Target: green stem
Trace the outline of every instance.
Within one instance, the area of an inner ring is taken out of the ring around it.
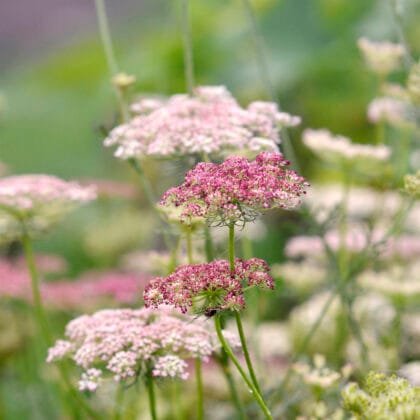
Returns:
[[[209,227],[206,225],[204,228],[205,247],[205,251],[206,257],[207,262],[211,262],[214,258],[214,249],[213,242],[210,231]]]
[[[245,336],[242,323],[239,312],[235,310],[235,318],[240,339],[245,359],[248,369],[250,376],[255,387],[261,395],[261,390],[256,376],[250,356]]]
[[[145,380],[148,393],[149,405],[150,413],[152,420],[157,420],[156,401],[156,399],[154,387],[154,381],[153,379],[150,375],[145,378]]]
[[[255,388],[260,392],[260,387],[257,379],[255,373],[250,356],[247,345],[242,323],[240,317],[239,312],[235,311],[235,317],[238,331],[248,370]],[[229,260],[231,273],[233,274],[235,270],[235,227],[234,223],[229,223],[229,244],[228,248],[229,254]]]
[[[156,198],[152,187],[150,182],[146,176],[144,172],[143,168],[141,164],[137,159],[132,158],[128,160],[128,161],[131,166],[138,175],[144,191],[146,196],[147,201],[148,201],[150,206],[154,209],[156,209]]]
[[[217,359],[222,369],[222,371],[227,381],[231,396],[238,413],[239,419],[243,420],[247,417],[243,406],[238,394],[233,376],[232,375],[229,363],[229,359],[227,353],[222,347],[221,351],[221,355]]]
[[[33,300],[36,320],[41,334],[44,340],[46,345],[50,346],[52,343],[52,335],[49,326],[42,300],[39,283],[39,276],[36,267],[32,245],[29,235],[25,232],[22,237],[22,241],[26,262],[30,276]]]
[[[265,416],[266,419],[273,419],[273,418],[267,406],[262,397],[253,383],[248,377],[237,359],[229,345],[225,339],[222,330],[219,315],[215,315],[215,326],[218,338],[223,348],[237,369],[244,381],[248,387],[253,397],[260,407]]]
[[[181,400],[179,392],[179,383],[176,381],[172,381],[171,386],[171,415],[172,413],[175,419],[176,420],[180,420],[184,419],[184,414],[183,416],[182,409]]]
[[[35,262],[31,238],[26,231],[26,228],[23,226],[24,233],[22,237],[22,243],[26,262],[31,280],[31,285],[36,319],[38,327],[46,345],[50,346],[52,342],[52,336],[43,304],[39,284],[39,277]],[[91,419],[99,419],[99,417],[84,400],[82,396],[75,390],[72,384],[65,363],[61,364],[57,364],[60,374],[69,394],[73,399],[86,413]]]
[[[184,61],[185,79],[189,95],[193,95],[193,89],[195,84],[194,77],[194,68],[193,51],[191,31],[190,12],[190,4],[189,0],[182,0],[182,33],[183,41]]]
[[[113,419],[116,420],[120,420],[123,409],[123,404],[125,392],[124,388],[118,384],[115,396],[115,402]]]
[[[104,51],[109,71],[111,76],[115,76],[118,72],[118,68],[111,37],[107,15],[104,0],[95,0],[95,6],[100,36]],[[127,106],[124,99],[123,92],[119,89],[115,87],[115,93],[119,108],[120,108],[121,118],[124,121],[128,121],[129,117]]]
[[[203,391],[202,370],[202,366],[201,359],[197,358],[195,360],[195,372],[196,378],[197,400],[197,419],[199,420],[203,420],[204,418],[204,402]]]
[[[186,231],[186,247],[188,263],[191,264],[193,264],[193,256],[192,237],[192,232],[190,227],[188,227]]]

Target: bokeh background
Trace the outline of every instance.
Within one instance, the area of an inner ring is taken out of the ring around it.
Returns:
[[[68,276],[75,276],[85,270],[112,267],[119,255],[134,249],[161,248],[154,222],[145,223],[127,240],[121,233],[121,228],[111,229],[118,221],[128,217],[127,231],[131,230],[136,216],[130,210],[147,206],[135,176],[126,166],[112,157],[112,151],[101,146],[105,134],[116,122],[116,106],[105,59],[98,35],[94,1],[68,0],[32,0],[28,2],[0,2],[0,161],[6,164],[10,173],[46,173],[79,180],[104,179],[131,183],[136,188],[134,204],[121,200],[105,200],[75,213],[55,231],[36,243],[37,250],[59,254],[69,261]],[[319,165],[301,144],[300,135],[303,127],[327,128],[350,137],[357,142],[372,142],[376,128],[366,120],[366,106],[378,90],[377,80],[366,68],[355,43],[361,35],[374,39],[398,41],[398,32],[389,0],[253,0],[264,42],[269,72],[277,99],[284,110],[303,117],[303,125],[290,133],[302,173],[311,180],[334,180],[339,174],[319,169]],[[120,0],[106,2],[120,69],[137,77],[132,94],[169,94],[185,91],[179,6],[176,1],[150,0]],[[240,1],[216,0],[192,2],[192,26],[196,79],[199,84],[225,84],[242,103],[261,98],[268,98],[259,74],[251,30]],[[255,241],[256,254],[272,262],[281,262],[283,243],[297,229],[291,224],[280,224],[269,218],[270,228],[264,241]],[[6,419],[30,418],[32,400],[23,398],[7,402],[11,388],[16,396],[22,391],[20,379],[13,374],[5,375],[0,390]],[[406,0],[403,26],[414,57],[420,55],[420,0]],[[174,183],[174,176],[182,177],[184,167],[163,169],[151,165],[146,168],[158,190]],[[122,243],[120,248],[102,249],[111,243]],[[402,80],[402,74],[395,73],[395,81]]]

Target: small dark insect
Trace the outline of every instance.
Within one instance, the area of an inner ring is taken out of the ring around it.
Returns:
[[[220,310],[217,308],[209,308],[204,311],[204,315],[208,318],[210,318],[217,314],[217,312]]]

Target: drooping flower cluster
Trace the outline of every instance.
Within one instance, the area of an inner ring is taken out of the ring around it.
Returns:
[[[188,317],[172,314],[168,309],[154,310],[144,308],[136,310],[126,309],[98,311],[92,315],[83,315],[73,320],[67,325],[65,335],[67,340],[59,340],[49,351],[47,361],[54,362],[70,357],[83,371],[79,385],[80,390],[95,391],[105,374],[111,374],[117,382],[131,382],[140,375],[150,375],[163,378],[168,377],[186,379],[188,375],[186,360],[196,358],[207,360],[218,347],[215,337],[205,326],[202,321],[192,319]]]
[[[236,259],[234,273],[230,269],[229,262],[225,260],[217,260],[209,263],[180,266],[168,277],[159,277],[152,279],[144,294],[145,306],[156,307],[163,304],[175,306],[185,313],[190,308],[198,312],[202,312],[209,315],[221,310],[240,310],[245,306],[244,293],[244,287],[253,286],[264,286],[272,289],[274,285],[273,280],[269,273],[269,268],[266,262],[257,258],[246,260]]]
[[[194,96],[182,94],[174,95],[167,100],[157,99],[144,99],[132,105],[131,109],[135,116],[128,122],[113,129],[104,143],[107,146],[117,145],[115,156],[122,159],[139,158],[150,156],[161,158],[197,154],[224,156],[229,154],[249,151],[255,153],[265,150],[275,151],[280,140],[279,135],[280,128],[294,126],[300,124],[300,118],[279,111],[275,103],[267,102],[253,102],[245,109],[241,107],[226,88],[222,86],[203,86],[195,89]]]
[[[323,160],[334,163],[346,161],[351,161],[352,163],[381,162],[385,161],[390,157],[391,151],[387,146],[380,145],[376,146],[353,143],[349,138],[340,135],[335,136],[327,130],[323,129],[316,130],[308,129],[303,132],[303,140],[304,144]]]
[[[289,163],[280,153],[263,152],[258,155],[254,161],[241,157],[230,157],[220,164],[201,162],[188,172],[184,183],[167,191],[163,196],[161,201],[162,205],[182,207],[180,218],[185,221],[195,217],[203,217],[214,223],[222,225],[239,222],[244,223],[255,218],[258,212],[275,208],[292,209],[300,203],[300,198],[305,192],[307,184],[304,179],[295,172],[285,168]]]
[[[399,68],[403,56],[405,52],[404,45],[387,42],[378,42],[372,41],[363,37],[358,40],[358,46],[362,53],[369,68],[374,72],[380,75],[385,75]]]
[[[404,189],[406,193],[413,197],[413,198],[418,199],[420,198],[420,170],[419,170],[413,175],[406,175],[404,178]]]
[[[96,195],[93,189],[89,187],[83,187],[73,182],[67,182],[56,177],[45,175],[19,175],[0,179],[0,237],[6,241],[22,235],[22,221],[28,233],[33,234],[44,231],[59,220],[75,207],[95,199]]]

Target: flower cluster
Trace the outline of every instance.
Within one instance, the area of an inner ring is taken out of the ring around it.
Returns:
[[[301,376],[304,382],[312,387],[324,389],[329,388],[337,384],[339,380],[348,378],[352,371],[351,365],[347,365],[343,367],[340,373],[333,370],[327,367],[325,356],[316,353],[313,358],[313,366],[306,363],[298,362],[293,365],[294,371]]]
[[[381,373],[371,372],[366,377],[363,388],[360,388],[358,384],[354,383],[349,384],[342,392],[342,396],[345,409],[349,410],[357,419],[369,419],[373,420],[390,419],[417,419],[420,415],[420,395],[417,388],[411,386],[407,380],[398,377],[394,375],[390,376]]]
[[[209,263],[180,266],[168,277],[159,277],[152,279],[144,294],[145,305],[155,307],[164,304],[175,306],[185,313],[191,307],[196,311],[211,314],[215,311],[242,309],[245,305],[244,294],[244,286],[265,286],[272,289],[274,285],[273,280],[269,273],[269,268],[266,262],[257,258],[246,260],[236,259],[234,272],[230,270],[229,262],[225,260],[217,260]]]
[[[298,205],[307,185],[304,179],[293,171],[285,168],[289,163],[280,153],[261,152],[253,162],[243,157],[230,157],[220,164],[201,162],[188,172],[184,183],[167,191],[161,201],[162,205],[181,207],[182,211],[180,215],[182,220],[187,221],[195,217],[203,217],[216,224],[225,225],[239,221],[243,223],[254,219],[260,211],[275,208],[292,209]]]
[[[377,146],[352,143],[350,139],[341,135],[336,136],[332,135],[328,130],[322,129],[318,130],[308,129],[303,132],[303,143],[322,159],[333,163],[347,161],[358,163],[375,161],[380,162],[385,161],[390,157],[391,151],[387,146],[379,145]]]
[[[28,233],[32,234],[42,232],[58,221],[71,210],[77,206],[95,199],[96,195],[95,191],[89,187],[83,187],[73,182],[68,182],[52,176],[44,175],[19,175],[0,179],[0,236],[8,240],[13,239],[22,235],[22,221]]]
[[[186,379],[188,375],[186,360],[193,358],[207,360],[218,347],[215,343],[215,337],[205,328],[203,323],[180,315],[175,316],[168,309],[154,310],[144,308],[137,310],[126,309],[114,310],[102,310],[90,315],[83,315],[73,320],[67,325],[65,335],[67,340],[59,340],[49,351],[47,361],[52,362],[70,357],[83,371],[79,386],[81,390],[95,391],[105,373],[112,374],[116,381],[121,382],[133,380],[140,375],[150,375],[163,378],[168,377]]]
[[[386,122],[392,126],[401,127],[413,125],[414,121],[414,112],[405,101],[390,97],[377,97],[369,104],[367,114],[369,121],[373,123],[378,123],[382,121]]]
[[[404,189],[406,193],[413,197],[413,198],[418,199],[420,198],[420,170],[419,170],[413,175],[406,175],[404,178]]]
[[[387,42],[375,42],[363,37],[358,40],[358,46],[362,53],[368,66],[369,66],[372,71],[380,75],[385,75],[399,68],[403,56],[405,52],[404,45]]]
[[[300,123],[300,118],[279,111],[276,104],[269,102],[253,102],[245,109],[241,107],[226,88],[222,86],[211,87],[205,86],[195,88],[194,97],[183,94],[174,95],[167,100],[155,99],[144,99],[132,105],[131,109],[135,116],[128,122],[113,129],[104,143],[107,146],[118,145],[115,156],[122,159],[139,158],[146,156],[163,157],[197,154],[224,156],[233,152],[249,151],[254,153],[264,150],[275,151],[280,140],[278,130],[282,127],[294,126]]]

